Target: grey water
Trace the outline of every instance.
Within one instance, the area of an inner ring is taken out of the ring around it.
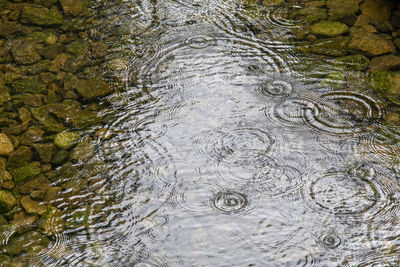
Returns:
[[[98,12],[102,24],[91,33],[103,38],[113,38],[123,43],[112,54],[113,60],[119,64],[119,69],[109,78],[125,85],[123,90],[106,98],[110,105],[103,112],[111,138],[97,142],[96,154],[74,174],[77,182],[81,177],[89,177],[89,186],[71,196],[67,193],[58,200],[59,206],[72,205],[75,200],[86,204],[64,215],[65,220],[85,220],[84,226],[71,227],[61,232],[48,250],[39,254],[40,261],[53,265],[80,266],[399,266],[400,246],[400,196],[398,144],[386,136],[396,136],[396,131],[382,123],[382,118],[388,111],[384,102],[369,92],[362,73],[354,72],[355,79],[346,83],[322,79],[325,75],[339,70],[329,58],[301,53],[302,43],[293,40],[289,31],[303,24],[287,15],[301,6],[293,3],[267,7],[247,5],[237,0],[186,1],[182,0],[151,0],[147,1],[117,1]]]

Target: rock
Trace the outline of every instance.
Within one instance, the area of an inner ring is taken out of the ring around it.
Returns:
[[[400,58],[399,56],[391,55],[386,55],[382,56],[376,57],[371,60],[370,67],[370,72],[374,72],[382,70],[391,70],[396,69],[400,67]]]
[[[19,95],[14,95],[13,98],[14,99],[20,100],[26,105],[34,107],[39,107],[43,105],[43,100],[44,96],[41,94],[17,94]]]
[[[10,190],[14,188],[15,186],[14,181],[13,183],[12,177],[10,173],[4,170],[5,171],[0,171],[0,187],[6,189]]]
[[[33,154],[33,153],[29,147],[25,146],[21,146],[16,150],[10,153],[8,159],[7,163],[7,167],[10,169],[18,168],[26,165],[31,161]]]
[[[342,89],[345,85],[346,81],[346,77],[344,73],[340,72],[333,72],[329,74],[322,80],[321,84],[327,87],[338,89]]]
[[[6,159],[4,157],[0,157],[0,171],[2,171],[6,170]]]
[[[1,213],[6,212],[12,209],[16,204],[16,200],[10,191],[0,190],[0,211]]]
[[[46,192],[45,201],[49,202],[55,199],[60,191],[62,190],[62,187],[53,187],[49,188]]]
[[[0,21],[0,35],[1,37],[10,38],[18,35],[23,31],[23,27],[19,23],[15,22],[5,22],[1,23]]]
[[[349,28],[344,24],[340,22],[328,21],[320,21],[311,26],[310,30],[312,34],[328,36],[331,37],[343,34],[344,33],[348,32]]]
[[[387,71],[378,71],[371,74],[369,82],[371,88],[379,92],[395,104],[400,105],[400,74],[395,72]]]
[[[65,130],[66,128],[63,124],[59,122],[55,119],[49,114],[48,109],[49,108],[47,105],[39,108],[32,108],[30,109],[32,116],[42,124],[47,132],[54,133],[61,132]]]
[[[30,198],[30,196],[25,196],[21,198],[21,204],[25,211],[29,214],[37,215],[41,215],[45,213],[46,209],[46,206],[42,204],[39,204],[39,202],[35,201]]]
[[[347,17],[353,16],[357,13],[359,9],[358,5],[363,0],[327,0],[326,4],[329,10],[329,15],[331,19],[336,20]]]
[[[316,40],[312,46],[310,47],[310,51],[314,53],[319,54],[331,56],[343,56],[347,54],[348,52],[348,46],[350,39],[349,37],[339,37],[335,38],[331,38],[323,39]]]
[[[84,6],[82,2],[79,0],[59,0],[61,5],[62,5],[65,15],[66,14],[74,16],[78,16],[83,10]]]
[[[90,99],[98,97],[102,97],[107,95],[114,91],[113,90],[107,82],[100,78],[96,79],[82,80],[77,81],[76,88],[75,88],[80,95],[86,99]]]
[[[22,11],[22,15],[21,19],[26,22],[42,26],[46,26],[59,25],[63,23],[63,17],[62,15],[56,7],[54,7],[50,9],[43,7],[25,6]]]
[[[395,47],[391,41],[387,40],[372,32],[364,27],[354,27],[350,29],[351,35],[351,40],[349,44],[349,48],[365,53],[368,56],[376,56],[384,54],[391,53],[395,52]]]
[[[25,132],[20,136],[20,140],[22,145],[27,145],[31,146],[32,145],[36,142],[40,142],[42,140],[44,133],[44,131],[37,127],[33,126],[32,126]]]
[[[333,60],[334,64],[341,66],[348,70],[352,70],[363,71],[367,69],[370,63],[369,59],[365,57],[366,56],[359,54],[355,54],[357,55],[352,55],[340,57],[336,58]]]
[[[48,59],[54,59],[60,54],[64,51],[65,47],[63,44],[52,44],[54,45],[45,46],[39,49],[38,48],[38,53],[42,56]]]
[[[0,106],[2,105],[11,99],[10,93],[9,92],[9,88],[5,86],[5,85],[0,82]]]
[[[263,0],[262,5],[265,6],[274,6],[279,5],[285,2],[283,1],[285,0]]]
[[[360,5],[361,15],[362,18],[365,19],[373,24],[373,25],[378,26],[389,20],[391,16],[391,8],[387,3],[386,1],[382,0],[366,0],[365,2]]]
[[[45,199],[46,195],[46,191],[44,190],[35,190],[37,191],[33,191],[30,193],[30,197],[35,200],[38,200],[43,201]]]
[[[80,136],[79,134],[71,132],[64,132],[57,134],[54,141],[55,144],[58,148],[67,150],[76,144],[77,141],[79,140]]]
[[[19,93],[41,93],[46,92],[46,85],[40,82],[35,80],[21,79],[22,80],[17,80],[12,83],[13,88]]]
[[[33,146],[39,155],[39,156],[44,163],[50,163],[53,156],[57,150],[55,146],[51,143],[45,143],[43,144],[34,144]]]
[[[11,153],[14,149],[14,147],[11,142],[9,138],[8,138],[6,134],[2,133],[0,133],[0,155],[7,155]]]
[[[16,43],[16,44],[11,50],[14,61],[19,64],[25,65],[29,65],[38,62],[41,58],[41,57],[38,53],[34,42],[30,41],[21,41]]]
[[[11,221],[12,224],[17,226],[18,228],[17,232],[20,233],[27,232],[32,230],[36,227],[35,223],[40,219],[36,216],[26,216],[24,212],[20,212],[15,214],[14,214],[12,222]]]
[[[93,153],[95,148],[91,138],[84,138],[74,149],[70,155],[71,159],[75,160],[79,160],[84,161],[88,159]]]
[[[88,51],[89,46],[86,41],[80,40],[78,40],[71,43],[67,46],[67,52],[68,52],[76,56],[77,57],[85,55]]]
[[[69,156],[69,152],[65,150],[58,150],[54,155],[52,159],[51,163],[58,166],[64,163],[68,160]]]
[[[49,205],[44,213],[41,217],[39,224],[39,229],[41,229],[42,233],[46,235],[55,235],[63,231],[64,227],[64,222],[62,216],[62,212],[56,208],[52,206]]]
[[[23,253],[31,252],[34,253],[39,253],[40,250],[47,248],[51,241],[40,233],[35,231],[29,231],[31,232],[24,233],[20,235],[13,237],[10,239],[8,244],[4,248],[6,254],[14,256]]]
[[[302,8],[298,10],[297,10],[290,15],[290,18],[298,19],[303,21],[306,23],[312,23],[320,20],[324,20],[327,18],[327,14],[326,9],[322,8]]]
[[[22,194],[28,194],[34,191],[43,190],[41,191],[47,190],[50,186],[51,182],[46,178],[40,175],[40,176],[25,183],[24,184],[19,186],[19,192]]]
[[[32,163],[16,169],[10,170],[15,182],[18,184],[22,184],[26,182],[37,175],[40,174],[41,171],[39,162],[32,162]]]

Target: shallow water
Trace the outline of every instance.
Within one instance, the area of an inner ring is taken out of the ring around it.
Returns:
[[[400,196],[398,143],[387,136],[396,136],[396,130],[382,124],[382,117],[387,111],[386,104],[374,97],[357,77],[355,83],[345,85],[320,78],[338,69],[328,58],[301,54],[298,49],[302,44],[292,40],[288,30],[303,24],[287,15],[301,6],[287,3],[277,7],[244,6],[240,1],[209,0],[205,1],[121,1],[105,7],[98,15],[103,24],[91,32],[101,38],[112,36],[123,39],[125,45],[113,55],[124,60],[119,72],[112,76],[125,84],[125,90],[106,99],[112,104],[102,113],[112,134],[112,139],[98,141],[94,155],[89,162],[78,166],[68,179],[75,183],[89,178],[89,185],[76,192],[64,192],[53,205],[64,210],[64,219],[69,227],[63,232],[56,231],[51,246],[30,260],[32,264],[94,266],[393,266],[399,265],[400,241],[399,207]],[[86,221],[74,228],[72,221]]]

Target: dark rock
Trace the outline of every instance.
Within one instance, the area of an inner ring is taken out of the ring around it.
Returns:
[[[347,54],[348,52],[348,45],[350,41],[350,37],[339,37],[335,38],[331,38],[323,39],[316,40],[312,46],[310,47],[310,51],[314,53],[319,54],[331,56],[343,56]]]
[[[18,168],[26,165],[31,161],[33,154],[33,153],[29,147],[25,146],[21,146],[16,150],[9,154],[8,160],[7,163],[7,167],[10,169]]]
[[[43,163],[50,163],[52,158],[54,154],[57,150],[55,146],[51,143],[45,143],[43,144],[41,143],[37,144],[32,145],[39,155]]]
[[[22,194],[28,194],[34,191],[43,190],[45,191],[46,190],[50,188],[50,184],[51,182],[46,178],[40,175],[40,176],[25,183],[24,184],[19,186],[19,192]]]
[[[10,170],[15,182],[18,184],[22,184],[33,178],[38,175],[41,171],[39,162],[32,162],[32,163],[16,169]]]
[[[66,162],[68,160],[69,156],[69,152],[65,150],[58,150],[53,156],[51,163],[57,166],[62,164]]]
[[[30,41],[19,41],[11,50],[14,61],[19,64],[28,65],[38,62],[41,58],[41,57],[37,51],[35,42]]]
[[[370,67],[370,71],[373,72],[379,71],[382,70],[391,70],[396,69],[400,67],[400,58],[399,56],[391,55],[386,55],[382,56],[376,57],[371,60]]]
[[[37,94],[41,93],[46,92],[46,85],[40,82],[35,80],[21,79],[22,80],[17,80],[12,83],[12,85],[16,92],[21,93],[32,93]]]
[[[375,33],[371,32],[368,28],[362,27],[352,27],[350,33],[351,31],[351,40],[349,44],[349,48],[362,52],[368,56],[375,56],[389,53],[393,53],[395,51],[395,47],[392,42],[381,37]]]
[[[22,20],[27,22],[30,23],[42,26],[46,26],[59,25],[63,23],[63,17],[62,15],[56,7],[54,7],[50,9],[44,7],[26,6],[25,6],[22,11]]]

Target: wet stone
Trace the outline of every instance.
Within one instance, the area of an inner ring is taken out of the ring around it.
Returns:
[[[39,228],[40,228],[43,234],[49,235],[53,235],[62,231],[63,231],[64,227],[64,221],[62,217],[62,212],[56,208],[52,206],[49,205],[41,217],[39,224]]]
[[[66,14],[74,16],[77,16],[83,11],[84,7],[83,2],[80,0],[60,0],[60,4],[62,5],[65,15]]]
[[[66,150],[58,150],[53,156],[51,162],[53,164],[57,166],[62,164],[66,162],[68,160],[69,156],[69,152]]]
[[[374,57],[371,61],[370,67],[370,71],[373,72],[384,70],[393,70],[399,68],[400,68],[400,58],[399,56],[391,55],[383,55],[385,56]]]
[[[389,53],[393,53],[395,51],[395,47],[391,41],[387,40],[376,34],[362,27],[353,27],[351,30],[351,40],[349,44],[349,48],[365,53],[368,56],[375,56]]]
[[[14,214],[12,222],[11,221],[12,224],[17,226],[18,228],[17,232],[19,233],[26,232],[33,230],[36,226],[36,222],[37,222],[39,218],[36,216],[25,216],[27,215],[23,212],[19,212],[19,213]]]
[[[21,204],[25,211],[29,214],[40,215],[44,214],[46,210],[46,206],[36,201],[32,200],[30,196],[25,196],[21,198]]]
[[[329,16],[330,18],[335,20],[355,15],[359,9],[359,3],[363,0],[327,0],[326,4],[329,10]]]
[[[7,171],[0,171],[0,186],[1,188],[10,190],[14,188],[15,187],[15,183],[13,181],[11,174]]]
[[[41,172],[40,167],[40,163],[38,162],[32,162],[32,163],[16,169],[10,170],[11,175],[13,176],[14,180],[17,184],[22,184],[33,178]]]
[[[348,52],[348,46],[350,39],[349,37],[335,37],[337,38],[332,38],[322,39],[316,40],[312,46],[310,47],[310,51],[314,53],[319,54],[330,56],[343,56],[347,54]]]
[[[40,176],[27,182],[22,185],[19,186],[19,192],[22,194],[28,194],[34,191],[42,190],[47,190],[49,187],[51,183],[48,179],[43,176]]]
[[[7,155],[13,151],[14,149],[14,147],[10,140],[5,133],[0,133],[0,155]]]
[[[7,163],[7,167],[10,169],[21,167],[26,165],[31,161],[33,154],[33,153],[29,147],[25,146],[21,146],[16,150],[9,154],[8,160]]]
[[[31,232],[24,233],[15,237],[11,238],[9,242],[5,247],[4,245],[5,252],[9,255],[18,255],[24,252],[37,252],[45,248],[50,244],[50,240],[42,235],[41,233],[35,231],[31,231]]]
[[[55,146],[51,143],[44,143],[42,144],[34,144],[33,146],[36,151],[39,155],[39,156],[44,163],[50,163],[52,158],[54,154],[57,150]]]
[[[26,6],[25,6],[22,11],[22,20],[28,23],[30,23],[42,26],[42,25],[49,26],[55,25],[59,25],[63,23],[63,17],[61,13],[55,6],[50,9],[44,7]]]
[[[93,143],[92,142],[91,138],[85,138],[75,147],[70,156],[71,159],[85,161],[83,160],[87,160],[93,153],[95,148]]]
[[[376,26],[378,26],[389,20],[391,15],[391,8],[387,3],[386,1],[382,0],[366,0],[364,3],[360,4],[361,16],[362,18]]]
[[[18,43],[11,49],[13,58],[17,63],[25,65],[29,65],[38,62],[41,58],[41,57],[38,53],[34,42],[30,41],[23,41]]]
[[[340,22],[328,21],[321,21],[312,25],[310,29],[311,33],[316,35],[320,35],[332,37],[346,33],[349,29],[348,26]]]
[[[63,132],[58,134],[57,134],[55,138],[54,143],[58,148],[66,150],[70,149],[70,148],[76,144],[80,137],[80,135],[76,133],[70,132]]]
[[[14,196],[9,191],[1,190],[0,191],[0,212],[6,212],[12,209],[16,204],[16,200]]]
[[[370,63],[370,60],[366,57],[365,56],[360,54],[355,54],[357,55],[352,55],[340,57],[336,58],[333,60],[334,64],[338,65],[345,68],[345,69],[352,70],[362,71],[367,69]]]
[[[378,71],[373,73],[372,72],[369,83],[371,88],[383,94],[383,95],[394,103],[399,105],[400,103],[400,74],[395,72],[389,71]]]

